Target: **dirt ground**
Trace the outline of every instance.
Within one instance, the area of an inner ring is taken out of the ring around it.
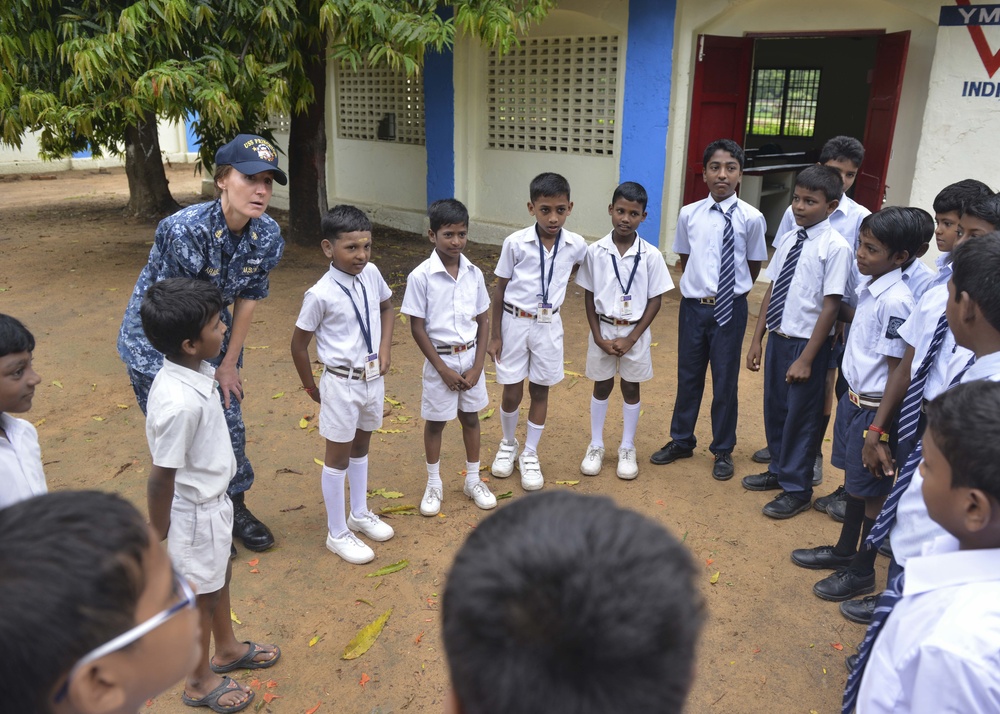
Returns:
[[[275,532],[279,546],[259,556],[240,549],[231,586],[238,637],[281,644],[284,660],[265,674],[252,710],[275,712],[357,713],[440,712],[449,683],[439,629],[439,603],[453,553],[485,514],[460,493],[464,457],[457,425],[446,429],[442,470],[446,491],[442,517],[395,516],[396,538],[374,547],[378,558],[368,566],[350,566],[324,549],[325,517],[314,459],[323,457],[321,436],[299,424],[317,411],[300,387],[287,347],[303,293],[327,269],[320,249],[290,246],[271,278],[271,296],[259,306],[247,344],[244,374],[248,452],[258,476],[247,503]],[[748,493],[738,478],[761,470],[749,457],[764,441],[761,413],[762,375],[743,372],[736,478],[722,484],[711,479],[710,426],[705,403],[698,430],[701,441],[694,458],[661,468],[648,463],[648,455],[665,443],[675,390],[677,291],[669,293],[653,326],[654,380],[643,387],[643,413],[637,438],[641,476],[631,483],[617,480],[610,454],[599,478],[580,477],[578,466],[588,442],[590,386],[583,374],[587,331],[581,290],[571,286],[564,312],[567,378],[555,388],[540,451],[548,489],[565,488],[555,480],[579,480],[578,492],[604,494],[661,522],[687,544],[703,571],[701,581],[708,610],[688,712],[838,712],[846,674],[843,662],[865,632],[841,617],[836,605],[816,599],[810,588],[825,572],[800,570],[788,560],[791,549],[835,542],[840,526],[815,510],[781,523],[761,516],[760,507],[774,494]],[[119,492],[145,511],[145,477],[150,466],[142,420],[114,345],[125,305],[152,243],[154,226],[121,218],[128,188],[122,170],[55,173],[46,180],[0,176],[0,311],[20,317],[36,336],[35,366],[42,378],[28,419],[37,424],[50,490],[94,488]],[[372,445],[370,486],[403,492],[402,500],[371,499],[372,509],[420,502],[425,479],[419,412],[421,356],[402,321],[397,320],[387,394],[399,402]],[[401,303],[406,273],[429,254],[430,244],[415,236],[376,229],[373,256]],[[339,657],[357,630],[391,607],[393,612],[377,644],[361,658],[345,662]],[[168,169],[174,196],[185,205],[198,201],[199,180],[187,165]],[[483,465],[488,467],[501,434],[498,417],[483,420]],[[491,276],[499,248],[469,244],[467,254]],[[148,704],[153,713],[185,711],[178,687]],[[612,448],[621,434],[620,395],[613,395],[605,442]],[[512,500],[526,497],[516,478],[490,480],[494,493],[513,492]],[[383,578],[365,577],[377,568],[407,558],[408,568]],[[827,478],[816,495],[829,493],[843,477],[827,465]],[[761,295],[760,287],[751,296],[751,330]],[[498,407],[500,388],[490,383],[491,407]],[[263,693],[279,696],[265,704]]]

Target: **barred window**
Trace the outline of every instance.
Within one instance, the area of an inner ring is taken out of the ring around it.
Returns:
[[[335,67],[335,82],[337,97],[337,135],[342,139],[379,140],[418,145],[425,145],[425,119],[422,75],[406,76],[405,72],[383,67],[373,68],[362,66],[356,71],[339,63]]]
[[[810,137],[814,136],[817,104],[819,93],[821,69],[812,69],[759,68],[754,70],[750,110],[748,114],[747,133],[752,135],[794,137]]]
[[[268,125],[274,134],[288,134],[290,131],[290,116],[282,113],[268,115]]]
[[[614,142],[619,38],[615,35],[600,36],[529,38],[501,58],[491,51],[488,68],[488,147],[494,149],[606,156],[614,156]]]

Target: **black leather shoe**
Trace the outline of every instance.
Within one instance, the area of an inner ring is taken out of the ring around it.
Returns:
[[[721,481],[726,481],[731,479],[734,474],[734,467],[730,452],[721,452],[715,455],[715,461],[712,473],[714,479]]]
[[[835,521],[839,523],[843,523],[846,516],[846,511],[847,499],[845,493],[845,497],[836,499],[828,503],[826,510],[827,515],[831,517]]]
[[[249,511],[244,502],[244,494],[238,494],[232,500],[234,509],[233,532],[234,538],[238,538],[248,550],[259,552],[267,550],[275,544],[275,540],[270,530]]]
[[[834,546],[821,546],[812,548],[792,550],[791,559],[798,566],[809,569],[837,569],[848,566],[853,559],[853,555],[843,556],[836,554]]]
[[[650,456],[651,463],[659,465],[664,465],[672,463],[679,459],[693,457],[693,449],[683,447],[675,441],[671,441]]]
[[[843,485],[838,487],[834,491],[826,496],[819,497],[815,500],[813,505],[816,510],[826,513],[828,505],[833,501],[843,498],[846,498],[846,492]]]
[[[231,544],[230,557],[231,560],[234,560],[238,554],[236,549],[235,544]]]
[[[880,595],[870,595],[859,599],[842,602],[839,607],[841,614],[847,619],[853,622],[866,625],[870,624],[879,596]]]
[[[771,455],[768,447],[767,446],[755,452],[751,457],[752,460],[757,463],[766,464],[770,463],[771,459]]]
[[[808,509],[811,504],[811,499],[793,494],[786,491],[782,493],[769,503],[764,506],[762,511],[765,516],[776,519],[788,519]]]
[[[760,491],[777,490],[781,488],[777,475],[768,471],[760,474],[756,474],[744,477],[741,482],[745,489],[753,491]]]
[[[851,654],[845,658],[845,665],[848,673],[853,673],[854,669],[856,668],[859,657],[859,654]]]
[[[815,584],[813,590],[816,595],[822,599],[837,602],[851,599],[875,591],[875,572],[865,575],[859,575],[853,570],[847,568],[830,575]]]
[[[878,553],[886,557],[891,558],[893,557],[893,553],[891,545],[889,538],[885,538],[881,544],[878,549]]]

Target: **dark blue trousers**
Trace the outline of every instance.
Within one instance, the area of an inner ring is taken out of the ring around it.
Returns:
[[[809,380],[801,383],[787,383],[786,378],[787,369],[802,353],[808,343],[807,339],[783,337],[771,331],[767,339],[764,366],[764,416],[766,437],[771,459],[769,470],[777,476],[782,489],[803,498],[811,498],[815,446],[821,426],[822,403],[832,338],[825,341],[814,359]]]
[[[738,383],[747,318],[747,301],[744,295],[735,298],[732,319],[724,326],[719,326],[715,321],[713,305],[703,305],[696,299],[682,298],[679,313],[678,338],[678,369],[677,390],[670,430],[671,439],[688,448],[695,448],[697,440],[694,433],[704,391],[707,368],[711,366],[713,393],[711,411],[713,438],[710,447],[712,453],[731,452],[735,446],[738,411]]]

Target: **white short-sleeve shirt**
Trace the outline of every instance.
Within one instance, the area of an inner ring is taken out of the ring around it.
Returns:
[[[0,424],[7,436],[6,440],[0,437],[0,509],[29,498],[46,493],[47,489],[36,428],[29,422],[4,413],[0,413]]]
[[[477,317],[489,309],[490,301],[482,271],[462,254],[459,258],[458,277],[454,279],[446,269],[435,249],[430,257],[414,269],[408,276],[401,309],[402,313],[425,320],[425,328],[429,338],[436,345],[452,345],[467,344],[476,338],[478,331]]]
[[[922,555],[910,559],[906,567],[902,596],[889,615],[873,646],[860,687],[857,703],[857,714],[938,714],[944,712],[1000,712],[1000,549],[960,550],[958,541],[950,534],[944,534],[925,544]]]
[[[937,272],[925,291],[937,285],[946,285],[952,274],[953,270],[953,266],[950,252],[939,254],[935,259],[935,264]]]
[[[300,329],[315,334],[318,358],[323,364],[333,367],[350,367],[363,370],[369,350],[358,319],[358,314],[372,327],[370,332],[372,352],[377,352],[381,338],[381,316],[379,304],[391,297],[392,293],[375,265],[369,261],[358,276],[349,275],[331,265],[328,271],[316,284],[306,291],[296,325]],[[343,292],[342,285],[350,294]]]
[[[806,229],[807,235],[788,291],[782,316],[780,331],[788,336],[806,339],[810,338],[823,307],[824,297],[830,295],[844,296],[854,254],[845,238],[832,229],[828,219]],[[795,233],[784,236],[768,266],[767,275],[772,281],[777,281],[789,251],[795,242]]]
[[[904,282],[911,292],[915,300],[919,300],[927,290],[934,282],[937,274],[928,266],[923,261],[918,258],[911,263],[903,272],[903,278]]]
[[[637,321],[643,313],[649,300],[666,292],[674,287],[662,254],[657,248],[638,236],[623,255],[619,254],[611,233],[589,246],[583,263],[576,276],[576,283],[594,294],[595,309],[600,314],[615,318]],[[631,312],[627,316],[623,314],[621,297],[626,287],[631,298]],[[634,267],[635,274],[630,287],[628,283]],[[617,277],[615,271],[616,265],[618,270]]]
[[[494,272],[497,277],[509,280],[504,295],[504,301],[534,314],[541,300],[542,286],[541,265],[539,249],[542,244],[537,236],[535,224],[508,236],[503,243],[501,254]],[[545,264],[545,277],[548,302],[554,308],[558,308],[564,301],[569,279],[574,266],[582,262],[586,253],[587,245],[582,236],[562,228],[558,240],[558,249],[547,250],[542,246]]]
[[[753,286],[747,261],[767,261],[766,221],[759,210],[734,195],[718,203],[722,213],[712,208],[717,202],[710,196],[700,201],[682,207],[679,215],[673,250],[677,253],[689,255],[680,282],[681,295],[686,298],[698,298],[715,297],[717,293],[725,220],[724,215],[735,202],[737,206],[732,215],[736,276],[735,295],[745,295]]]
[[[914,355],[911,367],[911,380],[916,374],[928,351],[939,320],[944,315],[948,297],[947,285],[938,285],[930,287],[919,300],[913,312],[899,330],[900,335],[906,343],[914,348]],[[933,399],[945,390],[972,355],[971,351],[956,344],[954,336],[949,328],[945,333],[942,343],[932,364],[924,385],[923,398],[927,400]]]
[[[202,362],[197,372],[165,359],[150,388],[147,404],[146,433],[153,465],[176,470],[174,491],[184,499],[196,503],[203,503],[224,494],[236,470],[236,462],[225,417],[214,377],[215,369],[206,362]]]
[[[910,315],[914,307],[914,300],[903,280],[901,270],[897,268],[857,288],[857,307],[845,349],[842,368],[844,376],[851,388],[859,394],[872,395],[882,394],[888,379],[888,358],[902,358],[907,346],[898,331]]]
[[[860,226],[865,217],[871,214],[870,210],[856,202],[846,195],[842,195],[839,204],[829,217],[831,224],[835,230],[847,239],[852,249],[857,250]],[[791,230],[796,229],[794,216],[790,205],[784,213],[776,236],[782,236]]]

